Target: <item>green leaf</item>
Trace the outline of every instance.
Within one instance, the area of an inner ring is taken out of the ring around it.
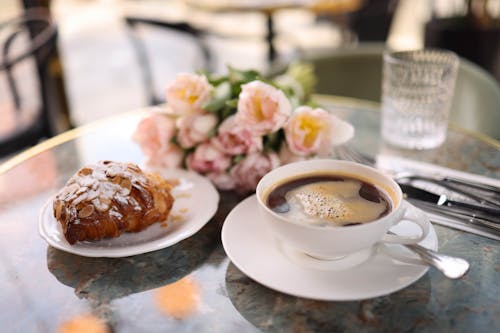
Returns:
[[[170,139],[170,143],[172,143],[172,144],[180,146],[180,144],[179,143],[176,135],[175,135]]]
[[[217,133],[217,128],[219,127],[219,123],[218,125],[211,129],[208,135],[209,138],[215,137]]]
[[[292,110],[294,110],[301,105],[299,98],[295,96],[290,96],[289,99],[290,103],[292,106]]]
[[[241,85],[239,84],[233,84],[231,88],[231,96],[235,98],[238,98],[240,93],[241,93]]]
[[[223,83],[224,82],[228,82],[228,78],[224,76],[218,76],[220,77],[213,76],[208,80],[211,85],[216,86],[217,86]]]
[[[263,139],[264,149],[266,151],[278,151],[280,147],[281,143],[285,138],[283,129],[281,129],[276,132],[265,135]]]
[[[226,76],[225,76],[218,74],[212,73],[206,70],[197,70],[196,73],[200,75],[204,75],[207,79],[209,83],[213,86],[217,86],[223,82],[226,81],[228,81],[230,79]]]
[[[304,93],[304,96],[307,100],[312,93],[317,83],[317,79],[315,73],[315,68],[313,64],[305,62],[295,62],[290,65],[286,73],[289,76],[296,80],[301,86]]]
[[[226,106],[230,108],[237,108],[238,103],[238,99],[236,98],[228,100],[225,103]]]
[[[227,100],[229,100],[231,96],[231,87],[228,81],[222,83],[216,87],[213,99],[212,99],[204,105],[203,104],[203,109],[211,113],[215,113],[222,109],[225,105]]]
[[[229,72],[229,81],[233,84],[237,84],[239,85],[247,83],[258,79],[261,77],[259,72],[255,70],[239,70],[234,68],[230,66],[228,66]]]
[[[239,162],[244,159],[245,156],[243,155],[237,155],[233,157],[233,164],[235,164]]]
[[[221,118],[224,119],[228,118],[230,116],[235,113],[236,113],[236,109],[228,106],[227,105],[222,109],[221,114]]]
[[[322,105],[313,100],[310,100],[306,101],[304,105],[314,108],[318,108],[323,106]]]

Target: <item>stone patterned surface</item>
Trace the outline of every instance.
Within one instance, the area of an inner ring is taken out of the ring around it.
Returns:
[[[391,295],[357,302],[320,302],[285,295],[271,290],[253,281],[238,270],[226,256],[220,242],[220,232],[225,216],[242,198],[230,193],[223,193],[221,207],[213,220],[194,236],[166,249],[133,257],[113,259],[80,257],[51,248],[39,237],[37,230],[38,210],[76,170],[84,164],[106,158],[121,161],[142,162],[140,150],[130,141],[130,134],[140,114],[123,115],[112,121],[113,135],[109,135],[109,123],[100,125],[80,138],[60,145],[17,166],[0,177],[0,320],[3,332],[55,332],[70,320],[76,320],[88,314],[104,323],[109,332],[259,332],[413,332],[492,332],[500,329],[500,286],[500,253],[498,243],[488,239],[442,227],[436,225],[441,251],[462,256],[472,263],[471,271],[460,281],[446,280],[433,268],[413,285]],[[500,153],[498,149],[457,132],[451,132],[445,146],[439,150],[420,153],[418,159],[499,178],[500,173]],[[334,109],[349,116],[357,128],[355,145],[367,153],[381,148],[378,136],[378,114],[372,110]],[[165,286],[178,286],[180,281],[193,288],[175,288],[169,299],[161,299]],[[194,312],[180,312],[185,297],[193,300]],[[15,187],[21,195],[13,195]],[[36,179],[45,179],[39,185]]]
[[[493,280],[498,276],[500,261],[498,257],[498,246],[497,242],[479,237],[456,232],[442,227],[436,226],[441,245],[440,251],[454,254],[464,257],[472,262],[471,272],[463,279],[458,281],[445,280],[440,273],[432,269],[413,285],[387,296],[356,302],[322,302],[303,299],[286,295],[272,291],[254,282],[238,270],[234,265],[230,264],[226,274],[226,286],[232,302],[244,317],[261,330],[271,332],[281,331],[290,332],[341,332],[345,331],[360,332],[449,332],[494,331],[500,327],[498,300],[500,290]]]

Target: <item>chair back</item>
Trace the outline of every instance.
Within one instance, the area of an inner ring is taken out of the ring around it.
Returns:
[[[200,30],[185,22],[171,22],[162,20],[129,16],[124,18],[129,31],[129,36],[135,51],[139,65],[146,95],[149,104],[154,105],[165,102],[164,92],[166,84],[179,72],[191,72],[195,70],[211,70],[211,53],[204,40],[204,31]],[[183,43],[179,36],[184,37],[190,43]],[[195,52],[188,47],[194,45]]]
[[[0,24],[0,113],[2,120],[0,124],[0,156],[4,156],[37,143],[40,139],[52,136],[55,132],[48,106],[47,95],[44,91],[44,81],[48,68],[48,61],[56,42],[57,32],[56,26],[46,11],[41,9],[30,9],[21,16],[7,21]]]
[[[455,90],[451,108],[450,121],[466,129],[485,134],[497,140],[500,140],[500,87],[499,83],[493,76],[477,65],[461,57],[460,62]]]
[[[331,94],[363,99],[374,101],[380,101],[381,93],[382,61],[383,48],[378,46],[371,46],[367,47],[352,49],[340,49],[329,54],[311,55],[304,60],[311,62],[314,66],[317,79],[316,92],[322,94]]]

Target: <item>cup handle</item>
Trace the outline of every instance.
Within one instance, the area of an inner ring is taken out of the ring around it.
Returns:
[[[396,224],[404,220],[412,222],[418,225],[422,231],[419,236],[410,236],[394,235],[388,234],[384,235],[381,241],[384,243],[397,244],[414,244],[419,242],[425,238],[428,234],[430,229],[430,222],[428,217],[426,213],[412,205],[406,201],[403,201],[402,203],[404,211],[403,216]]]

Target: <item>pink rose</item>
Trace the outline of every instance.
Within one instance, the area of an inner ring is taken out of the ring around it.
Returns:
[[[220,173],[226,170],[231,164],[231,158],[218,149],[210,142],[205,142],[205,143],[198,145],[193,153],[188,156],[186,162],[188,168],[197,172],[204,173]]]
[[[147,164],[151,166],[164,167],[178,167],[182,161],[183,153],[181,149],[170,142],[176,131],[174,120],[168,116],[158,113],[153,113],[152,115],[140,121],[133,135],[133,140],[137,142],[148,159]]]
[[[218,135],[214,140],[214,144],[225,153],[231,155],[236,155],[249,153],[263,150],[262,142],[262,138],[257,136],[253,135],[251,131],[244,127],[240,126],[236,123],[235,116],[227,117],[218,128]]]
[[[154,154],[148,156],[148,160],[146,161],[147,165],[154,167],[165,168],[178,168],[181,166],[184,155],[184,151],[178,146],[174,144],[169,144],[158,151]]]
[[[324,157],[329,155],[333,146],[343,143],[351,139],[354,133],[353,127],[348,123],[320,108],[315,109],[303,106],[296,109],[285,126],[285,135],[290,151],[295,154],[303,156],[317,155]]]
[[[171,84],[167,86],[166,95],[167,102],[175,114],[182,115],[197,112],[203,112],[202,107],[206,103],[211,99],[213,88],[210,84],[205,76],[190,74],[179,74]]]
[[[189,148],[193,147],[197,144],[207,140],[213,132],[215,127],[217,124],[217,117],[212,114],[192,114],[181,117],[177,120],[177,126],[179,131],[177,137],[179,143],[181,147],[185,148]]]
[[[263,176],[271,170],[279,166],[280,165],[280,161],[278,157],[275,153],[263,153],[257,152],[248,155],[231,169],[230,173],[236,184],[236,189],[241,192],[254,191],[258,183]]]
[[[242,86],[242,90],[239,96],[236,118],[237,124],[247,128],[256,136],[263,135],[274,132],[281,128],[287,120],[291,113],[292,108],[290,102],[282,91],[260,81],[254,81]]]

